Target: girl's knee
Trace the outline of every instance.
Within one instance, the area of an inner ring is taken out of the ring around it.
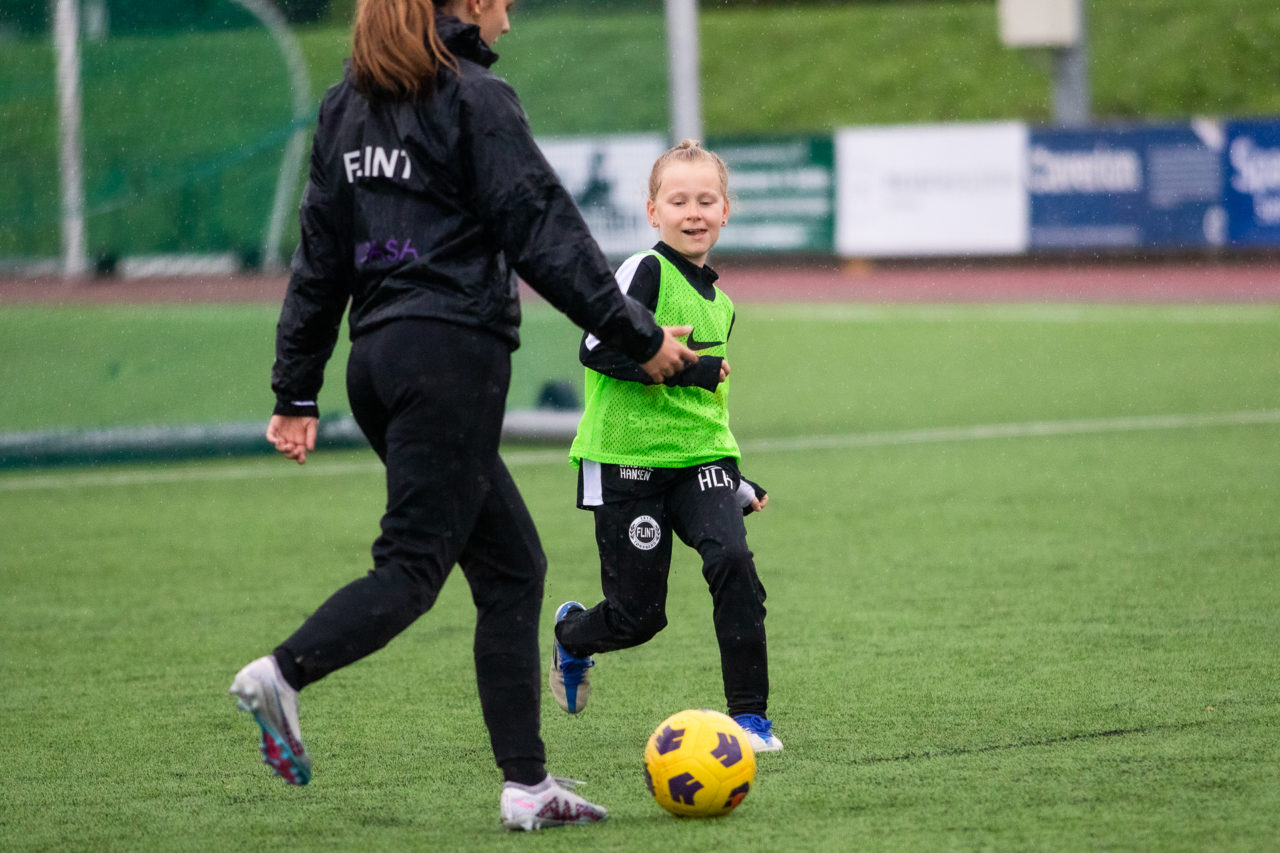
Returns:
[[[725,573],[731,574],[745,571],[749,574],[754,575],[754,555],[744,544],[724,546],[717,545],[704,548],[702,552],[704,573],[709,576]]]
[[[652,606],[633,612],[619,612],[615,614],[617,621],[616,629],[619,636],[632,645],[638,645],[651,639],[667,626],[667,621],[664,609],[660,606]]]

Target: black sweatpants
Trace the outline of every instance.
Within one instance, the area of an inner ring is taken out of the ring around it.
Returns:
[[[495,758],[508,779],[531,783],[542,781],[545,750],[539,734],[541,682],[537,633],[547,564],[533,521],[497,451],[510,375],[510,351],[502,341],[486,332],[439,321],[405,319],[378,328],[354,340],[347,371],[348,396],[358,424],[386,466],[387,503],[380,534],[372,548],[373,570],[334,593],[275,653],[288,679],[300,688],[383,647],[433,605],[454,563],[461,564],[477,610],[474,655],[479,695]]]
[[[570,613],[556,628],[557,639],[570,654],[587,655],[633,647],[649,640],[666,626],[666,603],[673,533],[700,553],[713,604],[713,621],[719,647],[725,696],[730,716],[750,713],[766,716],[769,687],[764,604],[766,595],[747,545],[742,505],[737,493],[741,481],[730,459],[716,463],[682,469],[652,469],[602,464],[606,500],[593,507],[604,600],[586,611]],[[630,479],[638,470],[645,479],[638,483]]]

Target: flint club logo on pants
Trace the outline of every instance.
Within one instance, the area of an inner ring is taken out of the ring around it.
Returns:
[[[661,538],[661,529],[656,520],[647,515],[642,515],[632,521],[629,528],[629,538],[635,548],[646,551],[656,548]]]

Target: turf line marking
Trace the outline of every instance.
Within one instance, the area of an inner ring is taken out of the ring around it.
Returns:
[[[977,747],[963,747],[897,755],[888,757],[870,757],[849,762],[855,766],[861,766],[983,754],[993,752],[1046,747],[1081,741],[1146,734],[1169,731],[1178,731],[1206,726],[1209,721],[1188,722],[1152,725],[1132,728],[1087,732],[1009,744],[1000,744]]]
[[[762,303],[750,306],[755,321],[778,320],[836,323],[925,322],[929,323],[986,322],[1077,324],[1090,323],[1252,324],[1273,323],[1280,318],[1280,307],[1270,304],[1140,305],[1110,305],[1059,303],[1023,304],[1019,303],[903,304],[842,304],[832,305],[805,303],[787,304]]]
[[[912,430],[855,434],[802,436],[792,438],[747,440],[741,443],[743,451],[768,452],[849,448],[1049,436],[1062,436],[1122,432],[1280,423],[1280,409],[1223,413],[1143,416],[1082,420],[1052,421],[917,429]]]
[[[744,440],[740,445],[744,451],[764,453],[893,446],[1017,438],[1041,437],[1238,426],[1280,423],[1280,409],[1203,414],[1182,414],[947,427],[837,435],[820,435],[789,438]],[[201,466],[109,472],[83,472],[35,474],[0,475],[0,493],[36,490],[245,480],[280,479],[289,476],[289,466],[279,463],[219,467]],[[308,470],[308,476],[379,475],[383,467],[376,460],[352,462],[316,462]],[[568,465],[567,449],[511,450],[502,457],[509,467],[551,464]]]
[[[0,492],[34,489],[80,488],[98,486],[126,486],[177,483],[231,481],[253,479],[281,479],[288,476],[288,467],[284,471],[274,470],[265,465],[257,466],[240,465],[231,467],[190,467],[113,472],[101,472],[31,475],[14,475],[10,478],[0,478]],[[313,466],[313,475],[345,475],[377,472],[381,470],[381,463],[373,462],[320,464]]]

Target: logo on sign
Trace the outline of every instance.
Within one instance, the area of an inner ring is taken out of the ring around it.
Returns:
[[[1056,151],[1043,146],[1035,146],[1030,149],[1028,183],[1033,192],[1041,194],[1076,194],[1132,193],[1141,191],[1143,187],[1142,161],[1138,152],[1130,149],[1097,148],[1087,151]]]
[[[1265,225],[1280,224],[1280,148],[1259,147],[1255,139],[1241,136],[1231,143],[1228,154],[1230,164],[1233,171],[1230,181],[1232,188],[1238,192],[1252,197],[1256,220]]]

